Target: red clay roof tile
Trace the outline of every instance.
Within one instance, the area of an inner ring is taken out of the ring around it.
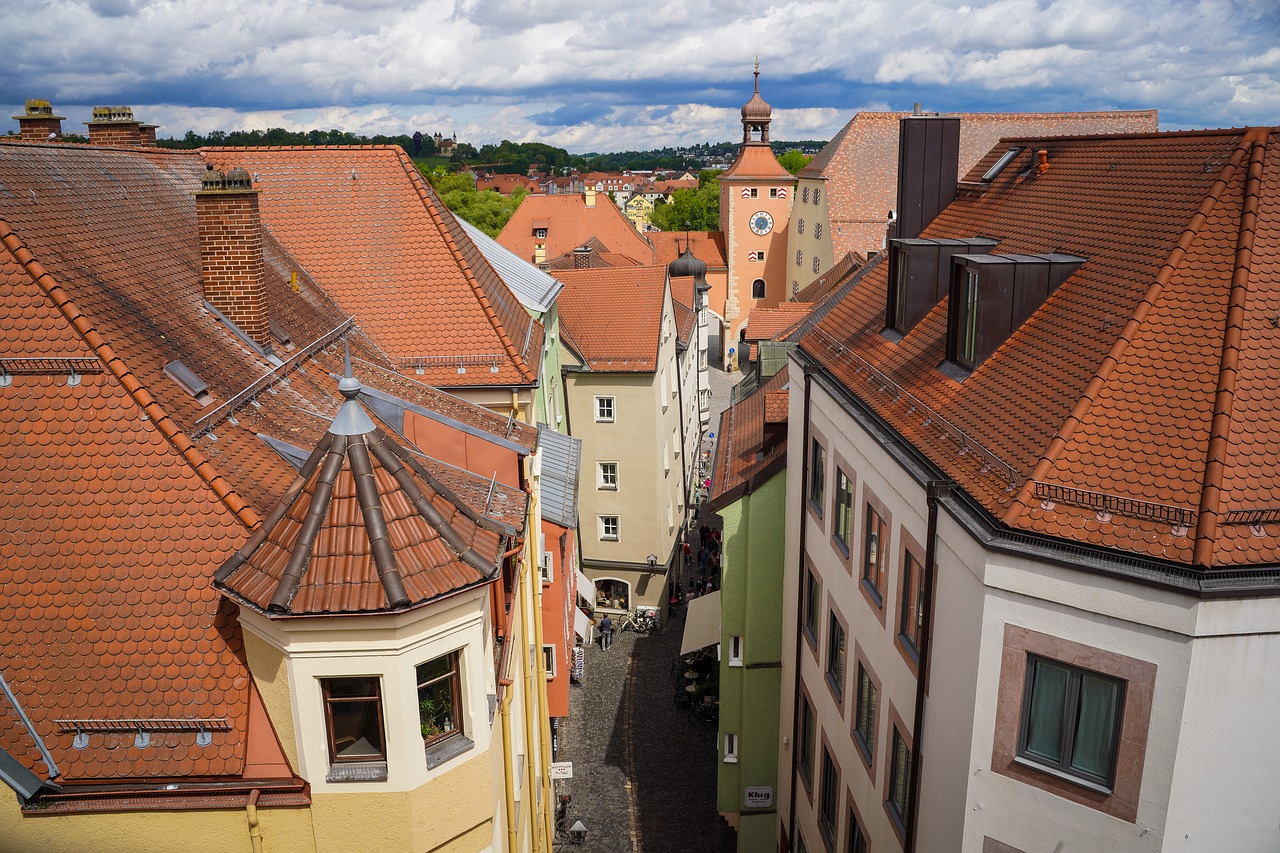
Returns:
[[[1000,254],[1065,251],[1088,259],[1032,316],[960,384],[935,369],[945,356],[947,302],[941,302],[897,344],[882,337],[888,265],[876,265],[800,345],[866,401],[993,513],[1011,526],[1124,551],[1204,566],[1252,565],[1280,558],[1274,529],[1280,488],[1262,449],[1274,443],[1275,408],[1263,368],[1277,355],[1270,332],[1280,268],[1276,220],[1266,203],[1280,188],[1279,172],[1261,153],[1280,149],[1276,130],[1016,140],[1029,149],[985,190],[965,190],[921,235],[927,237],[993,236]],[[1036,149],[1047,148],[1050,169],[1040,176],[1026,170]],[[1005,150],[1002,143],[973,169],[976,175]]]

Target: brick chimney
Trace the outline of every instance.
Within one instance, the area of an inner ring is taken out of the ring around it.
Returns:
[[[573,269],[586,269],[590,268],[591,256],[593,251],[591,246],[577,246],[573,251]]]
[[[93,107],[92,121],[84,123],[89,127],[90,144],[103,146],[126,147],[141,147],[142,143],[141,123],[134,118],[132,108],[127,106],[102,107]],[[151,138],[154,140],[154,129]]]
[[[269,352],[271,339],[265,292],[265,270],[257,190],[253,189],[249,174],[240,168],[224,173],[211,169],[202,175],[201,189],[196,195],[197,223],[201,257],[203,291],[205,300],[250,338]]]
[[[51,104],[48,100],[38,99],[30,99],[25,102],[25,111],[23,115],[16,115],[11,117],[19,122],[20,138],[24,140],[43,141],[62,138],[61,122],[66,117],[54,115]]]

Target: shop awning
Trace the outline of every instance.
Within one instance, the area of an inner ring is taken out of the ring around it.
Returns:
[[[578,595],[588,602],[594,605],[595,601],[595,585],[579,568],[576,573],[576,587]]]
[[[576,636],[585,640],[590,640],[590,635],[591,625],[590,620],[586,613],[576,606],[574,609],[574,629]]]
[[[720,642],[721,608],[720,590],[688,600],[681,651],[682,655]]]

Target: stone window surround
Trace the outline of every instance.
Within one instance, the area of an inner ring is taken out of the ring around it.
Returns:
[[[827,850],[833,851],[840,836],[840,798],[839,794],[844,777],[837,752],[831,744],[824,731],[820,739],[821,752],[830,759],[836,775],[835,783],[836,791],[833,795],[834,811],[832,818],[831,834],[829,838],[822,830],[821,810],[822,798],[827,795],[825,791],[818,791],[818,800],[815,806],[817,812],[816,816],[819,835],[822,839]],[[822,772],[821,760],[819,760],[818,774],[821,780]]]
[[[856,510],[858,506],[856,469],[848,463],[847,459],[836,450],[831,449],[827,454],[832,459],[832,472],[843,472],[849,481],[850,497],[849,541],[846,543],[847,549],[841,547],[836,538],[835,524],[838,519],[838,476],[833,475],[831,491],[832,510],[830,514],[833,524],[830,540],[834,554],[840,559],[850,577],[854,576],[854,547],[858,529],[858,522]]]
[[[825,536],[825,515],[823,506],[814,502],[811,498],[812,489],[813,445],[815,441],[823,450],[823,501],[825,501],[828,482],[827,471],[832,455],[829,451],[830,444],[825,435],[822,431],[811,425],[809,432],[809,446],[805,448],[807,455],[805,463],[803,489],[805,507],[809,516],[817,525],[819,534]]]
[[[1157,668],[1155,664],[1095,647],[1005,623],[991,768],[994,772],[1130,823],[1136,822]],[[1126,684],[1114,783],[1109,795],[1075,783],[1066,777],[1045,772],[1016,761],[1021,724],[1028,653],[1124,680]]]
[[[849,693],[847,682],[849,678],[849,649],[851,640],[848,622],[839,609],[836,597],[829,592],[826,609],[827,617],[825,621],[826,633],[822,663],[822,671],[823,679],[842,719],[844,718],[845,698]],[[831,634],[830,625],[832,618],[839,624],[843,632],[844,642],[841,681],[839,685],[832,684],[829,669],[829,659],[831,651]]]
[[[846,791],[846,797],[847,803],[846,814],[851,815],[853,819],[846,827],[846,838],[843,850],[851,850],[851,837],[853,830],[853,820],[860,827],[864,841],[866,853],[871,853],[871,840],[867,830],[868,825],[863,816],[851,791]]]
[[[859,556],[857,575],[857,586],[863,598],[883,627],[887,626],[886,610],[889,605],[888,596],[893,587],[887,576],[885,593],[881,601],[877,602],[868,582],[862,577],[866,564],[867,532],[868,507],[876,512],[884,522],[886,533],[889,539],[889,548],[885,548],[885,542],[880,545],[882,560],[897,538],[894,534],[893,518],[887,507],[864,482],[859,503],[863,510],[860,528],[861,539],[857,552]]]
[[[857,724],[857,703],[858,691],[856,679],[856,668],[853,669],[855,682],[850,734],[861,763],[869,774],[873,787],[876,779],[875,766],[878,755],[884,754],[878,742],[883,728],[879,724],[883,701],[882,682],[870,663],[862,645],[854,641],[853,646],[853,660],[855,667],[860,666],[866,672],[871,683],[876,691],[876,707],[872,727],[872,742],[868,745],[870,749],[870,757],[862,749],[859,736],[855,734],[854,728]]]
[[[892,732],[896,729],[905,742],[912,761],[917,760],[914,751],[913,734],[891,700],[887,703],[889,723],[886,727],[886,759],[883,763],[883,774],[880,801],[889,823],[901,844],[905,840],[903,832],[889,802],[889,794],[892,788],[893,763],[892,758],[893,747]],[[915,807],[915,803],[908,803],[908,812]],[[909,820],[911,815],[904,816]]]
[[[887,585],[889,590],[895,590],[900,597],[903,591],[902,583],[906,570],[907,555],[909,551],[919,562],[922,568],[921,583],[927,570],[925,563],[925,550],[906,528],[902,527],[898,530],[897,568],[896,577],[891,576]],[[901,600],[895,605],[893,620],[895,624],[893,635],[893,643],[914,678],[919,679],[919,669],[918,656],[908,649],[901,637],[902,628],[901,621]],[[933,602],[927,602],[925,606],[930,608]],[[928,691],[926,677],[926,696]],[[936,598],[936,589],[932,591]]]

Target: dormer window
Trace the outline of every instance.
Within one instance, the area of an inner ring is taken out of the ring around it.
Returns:
[[[1041,255],[955,255],[953,262],[949,298],[950,309],[947,342],[947,361],[941,368],[945,374],[960,380],[977,368],[1013,334],[1086,259],[1060,252]]]
[[[951,258],[959,254],[976,254],[989,252],[996,247],[996,241],[987,238],[947,239],[902,238],[890,240],[889,286],[885,336],[898,341],[904,336],[940,302],[947,296],[950,283]]]
[[[534,228],[534,235],[535,239],[546,239],[547,235],[547,228]]]

